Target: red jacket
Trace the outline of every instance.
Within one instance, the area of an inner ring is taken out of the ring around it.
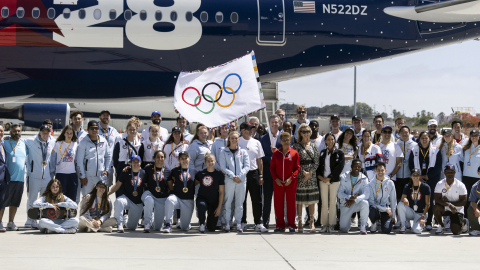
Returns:
[[[290,177],[293,182],[297,181],[297,176],[300,171],[300,162],[299,155],[297,151],[290,147],[288,151],[284,157],[282,150],[282,146],[273,153],[270,165],[270,170],[273,181],[277,179],[284,181]]]

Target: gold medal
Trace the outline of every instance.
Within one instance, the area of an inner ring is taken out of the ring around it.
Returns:
[[[47,161],[42,161],[42,165],[45,166],[47,165]]]
[[[183,190],[184,193],[187,193],[188,192],[188,188],[186,187],[184,187]]]
[[[135,197],[138,196],[138,192],[137,191],[133,191],[132,195]]]
[[[160,192],[161,191],[161,187],[158,186],[155,188],[156,192]]]

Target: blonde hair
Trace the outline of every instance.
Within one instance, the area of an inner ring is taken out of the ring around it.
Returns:
[[[139,118],[138,118],[134,116],[128,120],[127,126],[128,128],[129,123],[133,123],[139,127],[143,124],[142,123]]]
[[[300,106],[297,106],[296,110],[297,114],[299,112],[297,111],[304,110],[306,111],[307,110],[305,106],[303,105],[299,105]]]
[[[231,136],[236,135],[239,137],[239,135],[238,131],[233,131],[229,133],[227,143],[227,147],[230,147],[231,142],[230,144],[230,142]],[[237,144],[237,148],[238,150],[238,146]]]
[[[453,153],[455,142],[455,141],[452,134],[452,138],[451,140],[449,144],[448,142],[448,147],[446,152],[446,156],[449,158]],[[439,148],[441,152],[443,149],[444,144],[446,143],[445,138],[446,137],[442,137],[442,139]]]
[[[303,138],[302,132],[301,134],[302,129],[306,129],[307,130],[311,133],[312,133],[311,129],[308,124],[303,123],[303,125],[302,123],[298,129],[298,142],[302,142]]]
[[[154,129],[158,129],[159,131],[159,126],[153,124],[149,126],[149,133],[152,128]]]
[[[215,160],[215,156],[213,155],[209,152],[207,152],[204,156],[204,161],[206,162],[208,158],[213,158],[214,162]]]
[[[207,131],[207,140],[209,139],[208,136],[209,131],[208,127],[203,124],[199,123],[198,124],[196,127],[196,130],[194,136],[192,140],[192,142],[199,139],[198,132],[201,129],[206,129]]]

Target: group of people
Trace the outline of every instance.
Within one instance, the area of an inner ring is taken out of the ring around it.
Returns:
[[[115,227],[118,234],[142,226],[147,233],[154,230],[170,233],[175,225],[182,230],[190,230],[193,213],[199,218],[199,233],[218,230],[244,232],[247,228],[247,199],[250,194],[255,232],[304,232],[304,228],[310,232],[348,232],[357,222],[361,234],[380,232],[389,233],[396,227],[399,233],[429,231],[436,226],[436,235],[449,230],[454,234],[469,232],[472,236],[480,234],[478,202],[480,198],[480,159],[479,132],[473,129],[467,137],[462,132],[462,122],[453,121],[451,130],[439,135],[436,119],[429,120],[428,130],[414,137],[404,118],[396,118],[394,127],[386,125],[381,114],[374,118],[375,131],[369,131],[362,127],[363,119],[356,115],[352,118],[353,128],[340,131],[340,117],[332,115],[330,119],[331,131],[324,135],[319,135],[319,123],[315,120],[308,120],[306,107],[297,106],[297,122],[285,121],[285,112],[280,109],[270,116],[267,129],[254,117],[239,125],[236,121],[211,129],[198,123],[193,134],[188,133],[186,119],[179,118],[170,133],[161,126],[162,116],[157,110],[152,113],[150,126],[139,133],[141,121],[135,117],[130,118],[123,134],[108,124],[112,119],[108,110],[101,111],[98,121],[91,120],[84,131],[82,111],[73,111],[70,116],[71,125],[66,125],[56,140],[52,136],[52,123],[47,119],[33,138],[22,139],[20,125],[12,125],[9,136],[4,137],[4,128],[0,125],[0,138],[4,138],[0,148],[0,232],[18,229],[13,220],[21,202],[24,185],[27,189],[27,208],[79,209],[79,217],[60,220],[41,216],[39,220],[28,218],[24,227],[39,229],[45,233],[112,232]],[[5,228],[2,221],[5,208],[9,207],[8,223]],[[273,201],[276,221],[270,221]],[[115,193],[114,203],[108,197]]]

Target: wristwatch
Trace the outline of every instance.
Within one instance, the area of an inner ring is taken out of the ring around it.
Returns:
[[[263,174],[261,174],[258,176],[263,178]]]

